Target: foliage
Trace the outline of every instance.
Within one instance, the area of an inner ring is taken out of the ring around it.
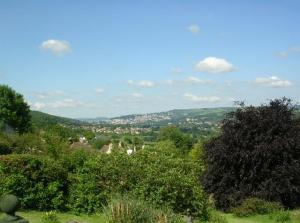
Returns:
[[[249,198],[245,200],[244,200],[242,204],[239,206],[232,209],[232,211],[236,216],[241,217],[245,217],[254,215],[259,214],[269,214],[273,213],[277,211],[283,210],[283,208],[281,204],[276,202],[271,202],[265,201],[261,199],[255,198]]]
[[[203,152],[204,142],[199,140],[196,144],[194,144],[188,155],[189,155],[190,158],[196,161],[204,159],[203,158]]]
[[[79,167],[82,167],[86,161],[87,161],[96,155],[96,153],[90,150],[83,149],[79,149],[71,150],[73,149],[68,149],[65,153],[61,154],[60,159],[60,161],[69,174],[75,173]]]
[[[91,141],[93,142],[91,142],[94,148],[97,149],[101,149],[104,145],[108,145],[111,141],[110,137],[104,136],[97,136],[96,138]]]
[[[157,209],[149,203],[128,197],[119,197],[111,200],[108,206],[105,210],[105,214],[107,215],[109,223],[138,223],[136,222],[143,223],[182,223],[184,222],[182,218],[176,215],[169,211],[162,211]]]
[[[60,223],[60,221],[56,213],[57,212],[51,211],[50,212],[46,212],[42,217],[42,223]]]
[[[158,141],[164,141],[168,140],[174,142],[175,146],[183,153],[187,153],[190,149],[192,146],[192,139],[189,135],[185,134],[182,132],[175,126],[168,126],[160,128],[158,135]]]
[[[13,142],[12,149],[14,153],[23,153],[40,154],[44,152],[45,152],[46,146],[41,137],[38,133],[24,133],[26,134],[19,135],[15,135],[11,136]]]
[[[281,210],[281,211],[274,212],[270,217],[270,218],[275,220],[273,221],[276,223],[286,223],[291,222],[291,216],[289,211],[285,211]]]
[[[9,137],[5,134],[1,134],[0,132],[0,155],[4,155],[12,153],[11,145],[11,141]]]
[[[7,155],[5,156],[0,156],[0,194],[14,194],[19,197],[23,208],[28,209],[48,210],[51,209],[64,210],[66,200],[67,186],[67,171],[56,161],[45,157],[41,157],[33,155]]]
[[[187,158],[176,155],[173,151],[172,146],[169,151],[167,148],[161,148],[158,143],[158,148],[143,150],[138,153],[134,156],[134,166],[139,175],[138,180],[133,191],[139,199],[143,199],[160,206],[168,206],[177,213],[187,214],[189,215],[198,216],[205,219],[208,213],[207,196],[203,191],[201,186],[197,183],[199,175],[198,175],[202,170],[202,166],[198,163],[194,162]]]
[[[84,123],[80,121],[72,119],[56,116],[48,114],[38,111],[31,111],[30,114],[32,118],[32,124],[35,128],[40,129],[44,129],[50,127],[54,125],[75,126],[77,126]]]
[[[40,135],[37,133],[26,133],[19,135],[21,134],[10,134],[0,133],[0,155],[4,155],[14,153],[24,154],[25,153],[36,154],[40,154],[44,152],[45,152],[45,144],[42,139]]]
[[[103,204],[106,204],[108,198],[113,194],[117,193],[124,194],[129,193],[133,194],[139,199],[145,200],[158,206],[167,206],[177,213],[189,214],[206,218],[207,216],[207,198],[198,182],[198,175],[202,168],[199,164],[172,153],[172,146],[168,152],[168,148],[150,148],[139,151],[132,156],[122,153],[102,154],[93,159],[87,160],[76,172],[71,179],[69,205],[72,210],[76,212],[81,212],[90,213],[101,210]]]
[[[300,129],[299,120],[294,117],[294,108],[289,99],[284,98],[272,100],[269,104],[256,107],[251,106],[247,107],[241,107],[234,112],[229,114],[222,124],[221,135],[215,138],[204,146],[204,158],[206,162],[206,170],[203,179],[203,183],[207,191],[213,194],[218,208],[225,209],[239,205],[241,201],[248,197],[258,197],[266,200],[277,201],[288,207],[294,207],[300,204]]]
[[[5,85],[0,85],[0,120],[4,126],[4,128],[10,127],[15,131],[19,133],[23,133],[29,131],[31,125],[30,118],[31,120],[29,107],[27,104],[24,100],[22,95],[16,92],[11,88]]]

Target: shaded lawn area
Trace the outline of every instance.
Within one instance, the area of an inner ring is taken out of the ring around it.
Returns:
[[[57,213],[59,220],[63,223],[65,223],[72,220],[78,221],[82,223],[107,223],[107,219],[106,218],[103,214],[93,215],[75,215],[71,213]],[[228,223],[275,223],[274,219],[271,219],[269,215],[259,215],[248,217],[241,218],[237,217],[232,214],[218,212],[220,214],[225,217],[228,221]],[[42,217],[45,212],[32,211],[27,211],[25,212],[18,212],[17,214],[25,218],[31,222],[29,223],[41,223],[41,221]],[[290,212],[292,221],[288,223],[300,223],[300,208],[299,210],[295,210]],[[1,218],[1,213],[0,216]]]
[[[62,223],[64,223],[68,222],[72,220],[81,222],[82,223],[105,223],[107,222],[105,216],[100,214],[98,215],[78,215],[78,216],[71,213],[57,213],[57,215]],[[17,215],[21,216],[28,220],[29,220],[30,223],[41,223],[42,216],[43,216],[45,212],[31,211],[27,211],[23,212],[17,212]],[[1,213],[0,215],[1,217]]]
[[[269,217],[271,216],[268,215],[258,215],[249,217],[245,217],[241,218],[237,217],[232,214],[228,214],[220,213],[222,215],[228,220],[228,223],[275,223],[275,220]],[[290,211],[291,219],[291,221],[286,223],[300,223],[300,209],[298,210]]]

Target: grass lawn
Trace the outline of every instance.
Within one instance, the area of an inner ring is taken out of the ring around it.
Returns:
[[[82,215],[78,216],[70,213],[59,213],[57,214],[62,223],[65,223],[72,220],[78,221],[82,223],[105,223],[107,222],[105,216],[100,214],[98,215]],[[274,223],[276,222],[267,215],[259,215],[250,217],[240,218],[236,217],[232,214],[219,213],[223,216],[228,220],[228,223]],[[28,212],[18,212],[18,216],[19,215],[25,218],[31,222],[29,223],[41,223],[41,219],[44,212],[30,211]],[[290,211],[291,215],[292,221],[288,223],[300,223],[300,210]],[[1,218],[1,213],[0,216]]]
[[[271,219],[269,215],[258,215],[249,217],[241,218],[236,217],[232,214],[227,214],[221,213],[228,221],[230,223],[275,223],[274,219]],[[295,210],[290,212],[292,221],[288,223],[300,223],[300,210]]]
[[[65,223],[72,220],[78,221],[81,223],[105,223],[107,222],[104,215],[79,215],[79,216],[69,213],[58,213],[59,220],[63,223]],[[30,223],[41,223],[41,219],[44,213],[44,212],[33,211],[29,211],[27,212],[19,212],[17,213],[18,215],[23,217],[28,220],[29,220]],[[1,217],[1,213],[0,215]]]

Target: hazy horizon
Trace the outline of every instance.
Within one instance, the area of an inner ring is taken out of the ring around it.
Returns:
[[[42,2],[36,0],[20,1],[0,1],[0,84],[7,84],[18,92],[23,94],[32,109],[63,117],[80,118],[113,117],[132,114],[141,114],[181,109],[220,107],[232,107],[234,101],[244,101],[248,104],[257,105],[268,102],[268,99],[289,97],[296,103],[300,101],[300,65],[300,32],[298,28],[300,20],[300,2],[295,0],[279,1],[240,1],[236,0],[228,1],[181,1],[177,0],[157,1],[94,1],[90,0],[72,2],[55,0]]]

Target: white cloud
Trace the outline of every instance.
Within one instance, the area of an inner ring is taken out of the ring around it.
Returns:
[[[166,80],[162,83],[164,84],[171,85],[173,85],[177,82],[175,80],[169,79],[170,80]]]
[[[95,91],[97,94],[102,94],[104,91],[104,89],[100,88],[96,88]]]
[[[33,103],[30,103],[30,107],[34,110],[40,110],[46,107],[46,104],[44,103],[37,102]]]
[[[71,47],[69,43],[66,41],[60,40],[51,39],[44,41],[41,45],[41,49],[49,51],[57,55],[62,55],[67,53],[71,51]]]
[[[191,25],[187,28],[190,32],[194,34],[198,34],[200,31],[200,29],[198,25],[197,24],[193,24]]]
[[[187,93],[186,92],[183,96],[188,100],[190,101],[197,102],[216,102],[222,100],[219,97],[215,96],[198,96],[193,94]]]
[[[234,66],[225,59],[221,58],[212,57],[208,57],[200,61],[196,64],[195,69],[198,71],[216,74],[221,73],[226,73],[235,70]]]
[[[298,46],[294,46],[289,48],[285,51],[283,51],[279,52],[279,56],[285,58],[286,58],[292,54],[300,53],[300,47]]]
[[[144,80],[137,82],[132,81],[134,80],[130,80],[126,82],[130,85],[141,87],[149,88],[154,87],[155,83],[154,85],[154,82],[148,80]]]
[[[135,98],[140,98],[144,97],[144,95],[140,93],[132,93],[131,96]]]
[[[193,84],[210,84],[213,82],[210,80],[206,80],[200,79],[196,77],[192,76],[189,76],[185,81],[185,82]]]
[[[64,99],[62,100],[58,100],[50,102],[44,103],[45,102],[40,102],[30,103],[30,105],[33,110],[49,109],[53,109],[70,108],[86,107],[88,106],[78,100],[72,99]]]
[[[61,100],[58,100],[54,102],[49,104],[51,106],[49,107],[56,108],[74,108],[83,106],[83,103],[77,100],[73,99],[65,99]]]
[[[66,93],[60,90],[54,90],[56,91],[40,92],[33,92],[34,96],[35,96],[40,99],[46,99],[58,96],[66,95],[64,94]]]
[[[272,76],[270,77],[259,77],[255,79],[254,83],[258,85],[264,86],[277,87],[277,88],[284,87],[288,87],[292,85],[292,82],[291,82],[287,80],[280,79],[280,78],[276,76]]]
[[[179,67],[172,67],[171,69],[171,73],[175,74],[179,74],[183,72],[183,70]]]

